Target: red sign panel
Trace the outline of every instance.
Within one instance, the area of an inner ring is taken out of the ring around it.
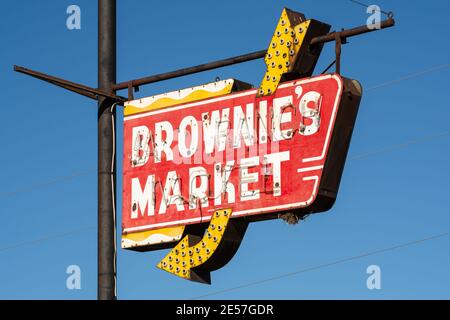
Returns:
[[[124,127],[123,232],[128,233],[210,221],[213,212],[221,208],[232,208],[233,218],[246,216],[256,220],[277,212],[298,210],[312,205],[317,197],[344,86],[344,80],[337,75],[326,75],[282,83],[273,96],[256,98],[256,89],[125,117]]]

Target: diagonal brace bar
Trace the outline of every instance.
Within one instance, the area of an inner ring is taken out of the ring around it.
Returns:
[[[80,84],[56,77],[32,70],[25,68],[20,66],[14,65],[14,71],[28,75],[43,81],[47,82],[65,89],[79,94],[92,99],[97,100],[101,97],[107,98],[115,100],[119,104],[123,104],[127,99],[123,97],[108,93],[104,91],[84,85]]]

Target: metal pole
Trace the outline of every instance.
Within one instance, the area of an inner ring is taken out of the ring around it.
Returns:
[[[99,97],[98,110],[98,300],[116,300],[116,245],[115,196],[116,192],[115,187],[116,174],[115,169],[116,165],[115,144],[115,99]],[[116,82],[116,0],[98,0],[98,89],[111,94],[115,93],[113,87]]]

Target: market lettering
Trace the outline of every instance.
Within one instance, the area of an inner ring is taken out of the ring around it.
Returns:
[[[286,151],[265,155],[260,162],[260,156],[241,159],[236,166],[234,161],[229,161],[225,164],[217,163],[213,166],[214,172],[208,172],[207,168],[200,166],[189,168],[189,175],[188,194],[183,194],[181,174],[176,171],[169,171],[163,181],[158,181],[155,174],[148,175],[144,182],[137,178],[131,179],[131,219],[137,219],[147,216],[153,216],[157,211],[159,216],[166,214],[171,206],[177,212],[183,212],[187,210],[194,210],[200,207],[205,208],[209,207],[209,200],[213,200],[216,207],[225,203],[230,204],[235,203],[237,198],[241,201],[259,200],[261,191],[256,187],[260,182],[260,172],[270,169],[272,180],[272,197],[282,197],[283,184],[281,177],[282,163],[290,160],[290,152]],[[238,183],[231,183],[230,178],[233,173],[238,179]],[[211,175],[213,179],[213,193],[209,189]],[[157,184],[164,187],[157,188]]]

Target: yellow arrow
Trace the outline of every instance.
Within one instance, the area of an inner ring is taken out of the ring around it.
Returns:
[[[209,270],[201,270],[202,265],[205,265],[213,256],[222,242],[230,218],[232,214],[232,209],[225,209],[214,212],[209,225],[205,232],[203,239],[197,236],[189,235],[185,236],[167,255],[167,256],[158,263],[157,267],[172,274],[188,280],[206,283],[210,283],[210,279]]]
[[[317,36],[325,34],[329,31],[330,26],[315,20],[306,20],[303,14],[284,8],[276,28],[265,57],[265,61],[267,69],[258,92],[258,96],[265,96],[273,94],[277,89],[279,84],[287,74],[291,73],[298,77],[309,76],[311,75],[319,57],[322,48],[320,45],[313,50],[309,46],[311,38]]]

